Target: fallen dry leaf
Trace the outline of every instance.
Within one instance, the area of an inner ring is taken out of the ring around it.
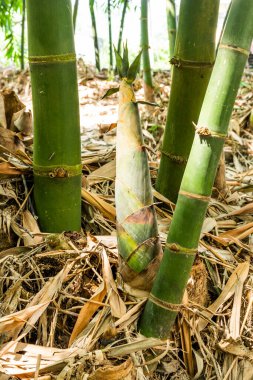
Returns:
[[[133,363],[131,359],[129,358],[128,360],[121,364],[116,366],[108,365],[98,368],[93,374],[88,377],[89,380],[133,380],[137,377],[133,376],[136,374],[133,371]],[[130,373],[133,372],[132,374]]]
[[[105,283],[103,282],[88,302],[82,307],[80,311],[74,327],[69,341],[69,347],[71,346],[77,336],[83,331],[90,321],[90,320],[99,307],[101,307],[100,303],[102,302],[106,294],[106,290]]]
[[[5,127],[0,127],[0,156],[4,156],[4,153],[14,153],[19,150],[24,151],[25,149],[24,144],[19,140],[18,136],[14,132],[4,128]]]
[[[11,122],[10,130],[14,131],[15,132],[20,132],[24,135],[28,136],[32,134],[32,115],[30,110],[26,111],[25,108],[24,108],[19,111],[13,114]]]
[[[126,312],[126,307],[124,302],[123,301],[120,297],[118,293],[117,287],[113,278],[113,277],[110,265],[105,249],[103,247],[102,251],[103,267],[103,277],[106,284],[108,296],[109,296],[109,301],[111,308],[111,312],[113,316],[117,318],[121,318]]]
[[[240,263],[234,271],[228,280],[224,288],[219,296],[203,313],[207,318],[212,318],[212,317],[223,303],[227,301],[235,292],[236,286],[238,282],[238,278],[239,280],[244,282],[247,276],[249,269],[249,263],[247,262],[243,262],[245,263]],[[208,321],[202,318],[201,317],[198,323],[198,330],[200,331],[204,329],[207,325]]]
[[[95,194],[90,192],[86,189],[82,188],[81,192],[82,198],[86,200],[88,203],[96,208],[106,217],[112,221],[116,221],[116,211],[115,207],[114,207],[102,199],[102,198]]]
[[[113,160],[109,162],[95,170],[90,174],[86,178],[90,186],[94,185],[94,184],[102,182],[106,180],[114,180],[116,175],[116,160]]]
[[[38,224],[29,210],[25,210],[23,213],[23,227],[30,232],[30,234],[25,232],[24,233],[22,237],[23,237],[24,243],[25,246],[29,246],[41,243],[44,239],[40,236],[33,236],[34,234],[39,233],[40,233],[40,230]]]
[[[5,333],[15,329],[21,327],[30,319],[33,314],[41,309],[43,309],[43,311],[48,304],[49,303],[45,303],[41,304],[38,304],[34,306],[28,307],[27,308],[17,312],[8,315],[1,318],[0,319],[0,333]]]

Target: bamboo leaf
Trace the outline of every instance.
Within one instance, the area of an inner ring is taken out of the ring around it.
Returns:
[[[116,211],[114,207],[110,204],[105,201],[95,193],[92,193],[83,188],[82,187],[81,194],[82,198],[86,200],[89,204],[96,208],[106,217],[112,221],[115,221],[116,215]]]
[[[231,297],[235,292],[236,286],[239,280],[243,282],[244,282],[249,270],[249,264],[248,262],[244,262],[239,264],[230,277],[227,282],[218,298],[203,312],[203,315],[211,319],[213,315],[214,314],[215,314],[219,307]],[[209,321],[202,318],[199,320],[198,327],[199,331],[201,331],[207,326],[208,322]]]
[[[126,43],[123,50],[123,56],[122,71],[123,77],[127,77],[127,75],[129,68],[128,51],[127,43]]]
[[[6,333],[15,329],[23,326],[35,312],[43,310],[44,312],[46,306],[50,303],[46,302],[41,304],[41,303],[34,306],[28,307],[24,309],[6,316],[2,317],[0,320],[0,333]]]
[[[119,87],[115,88],[112,88],[107,91],[102,97],[101,100],[114,94],[115,92],[116,94],[119,90]]]
[[[128,358],[127,361],[115,366],[109,365],[100,366],[99,368],[95,370],[91,376],[89,376],[90,380],[113,380],[128,379],[133,378],[131,374],[133,370],[133,363],[131,358]]]
[[[128,80],[131,84],[135,79],[137,74],[140,68],[140,64],[142,52],[142,49],[139,54],[137,56],[133,62],[130,66],[128,70],[127,77]]]
[[[106,294],[106,287],[104,282],[103,282],[88,302],[84,305],[80,311],[76,322],[69,341],[69,348],[73,342],[79,334],[83,331],[90,321],[90,320],[99,307],[100,307],[103,300]]]
[[[24,245],[27,246],[41,243],[44,239],[40,236],[36,236],[37,233],[40,233],[40,230],[38,224],[33,216],[30,212],[29,210],[25,210],[22,217],[23,219],[23,226],[27,232],[28,230],[29,232],[30,233],[26,232],[23,234]]]
[[[126,307],[118,292],[118,290],[114,280],[113,277],[108,257],[106,252],[104,248],[103,248],[102,252],[103,270],[103,275],[104,281],[106,285],[107,291],[109,298],[109,303],[111,307],[111,313],[113,317],[119,318],[124,317],[122,316],[126,314]]]
[[[118,73],[121,78],[123,77],[123,60],[121,56],[116,49],[114,45],[115,59],[116,57],[116,64]]]

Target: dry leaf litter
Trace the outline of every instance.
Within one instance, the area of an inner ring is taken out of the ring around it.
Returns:
[[[253,116],[253,71],[246,70],[236,102],[224,151],[225,168],[221,160],[219,173],[199,242],[198,253],[183,301],[183,311],[178,317],[170,337],[167,341],[142,337],[137,330],[137,321],[148,295],[125,287],[117,273],[118,257],[115,227],[114,189],[115,171],[115,143],[117,123],[117,94],[106,100],[100,100],[107,89],[118,85],[116,81],[109,80],[106,71],[96,75],[93,67],[88,67],[79,60],[79,88],[82,137],[82,159],[83,169],[82,192],[82,233],[49,234],[41,233],[33,206],[31,93],[29,73],[6,70],[0,74],[0,226],[0,340],[0,379],[34,379],[47,380],[82,379],[99,380],[164,379],[253,380],[253,276],[252,260],[253,240]],[[157,107],[151,112],[140,105],[144,136],[148,154],[152,180],[154,184],[159,163],[161,139],[165,125],[167,104],[170,92],[170,72],[156,72],[154,77]],[[164,244],[175,205],[154,190],[161,239]],[[144,100],[142,83],[139,78],[135,83],[137,99]]]

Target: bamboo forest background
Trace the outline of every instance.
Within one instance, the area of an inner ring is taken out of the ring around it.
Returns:
[[[168,39],[165,13],[166,5],[166,0],[151,0],[149,3],[149,25],[150,53],[151,65],[153,69],[164,69],[168,68]],[[0,58],[0,65],[5,66],[15,65],[20,66],[21,29],[22,13],[21,11],[23,0],[16,0],[12,2],[12,12],[9,16],[9,21],[4,33],[0,18]],[[89,6],[89,0],[79,0],[78,10],[77,14],[75,36],[75,43],[77,55],[83,58],[86,64],[95,64],[91,20]],[[107,8],[107,1],[103,0],[95,0],[94,5],[97,27],[98,41],[100,53],[101,68],[105,67],[109,68],[109,38]],[[123,41],[128,40],[130,60],[139,49],[140,42],[139,39],[140,31],[139,14],[140,0],[129,0],[129,5],[126,13],[125,22],[125,26],[123,32]],[[112,35],[113,43],[117,46],[122,8],[120,1],[115,1],[115,6],[112,6],[111,12],[112,16]],[[218,39],[229,2],[229,0],[221,0],[217,32],[217,39]],[[176,0],[176,12],[178,17],[180,0]],[[25,41],[25,64],[27,64],[26,58],[27,54],[27,41]],[[2,1],[1,4],[8,3],[8,1]],[[73,8],[76,1],[72,0]],[[131,24],[131,28],[125,27]]]

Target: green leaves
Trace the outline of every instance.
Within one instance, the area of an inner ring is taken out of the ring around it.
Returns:
[[[134,81],[140,68],[140,62],[142,53],[142,49],[135,59],[129,68],[127,76],[127,78],[131,84]]]
[[[118,73],[121,78],[123,77],[123,60],[122,58],[116,49],[114,45],[115,59],[116,57],[116,64]]]
[[[125,44],[123,48],[123,59],[121,56],[114,46],[114,48],[116,60],[117,70],[120,77],[121,78],[127,78],[128,83],[132,83],[135,80],[140,68],[140,63],[142,52],[141,50],[140,52],[129,67],[128,51],[127,44]]]
[[[116,59],[117,70],[119,75],[121,79],[126,78],[128,83],[130,84],[135,80],[140,67],[140,63],[142,51],[140,52],[132,63],[129,68],[128,49],[127,45],[126,43],[123,47],[123,58],[118,52],[114,46],[114,50]],[[119,91],[119,87],[115,88],[110,89],[105,93],[101,99],[103,99]]]
[[[102,97],[101,99],[103,99],[114,94],[115,92],[116,94],[119,90],[119,87],[115,88],[112,88],[108,90],[107,91]]]
[[[123,54],[122,67],[122,71],[123,77],[127,77],[127,75],[129,67],[128,53],[127,42],[124,47],[124,44],[123,47]]]
[[[22,0],[0,0],[0,27],[5,35],[5,39],[6,43],[4,51],[6,59],[13,59],[17,64],[20,59],[20,51],[19,40],[13,30],[15,23],[14,19],[22,13],[23,4]]]

